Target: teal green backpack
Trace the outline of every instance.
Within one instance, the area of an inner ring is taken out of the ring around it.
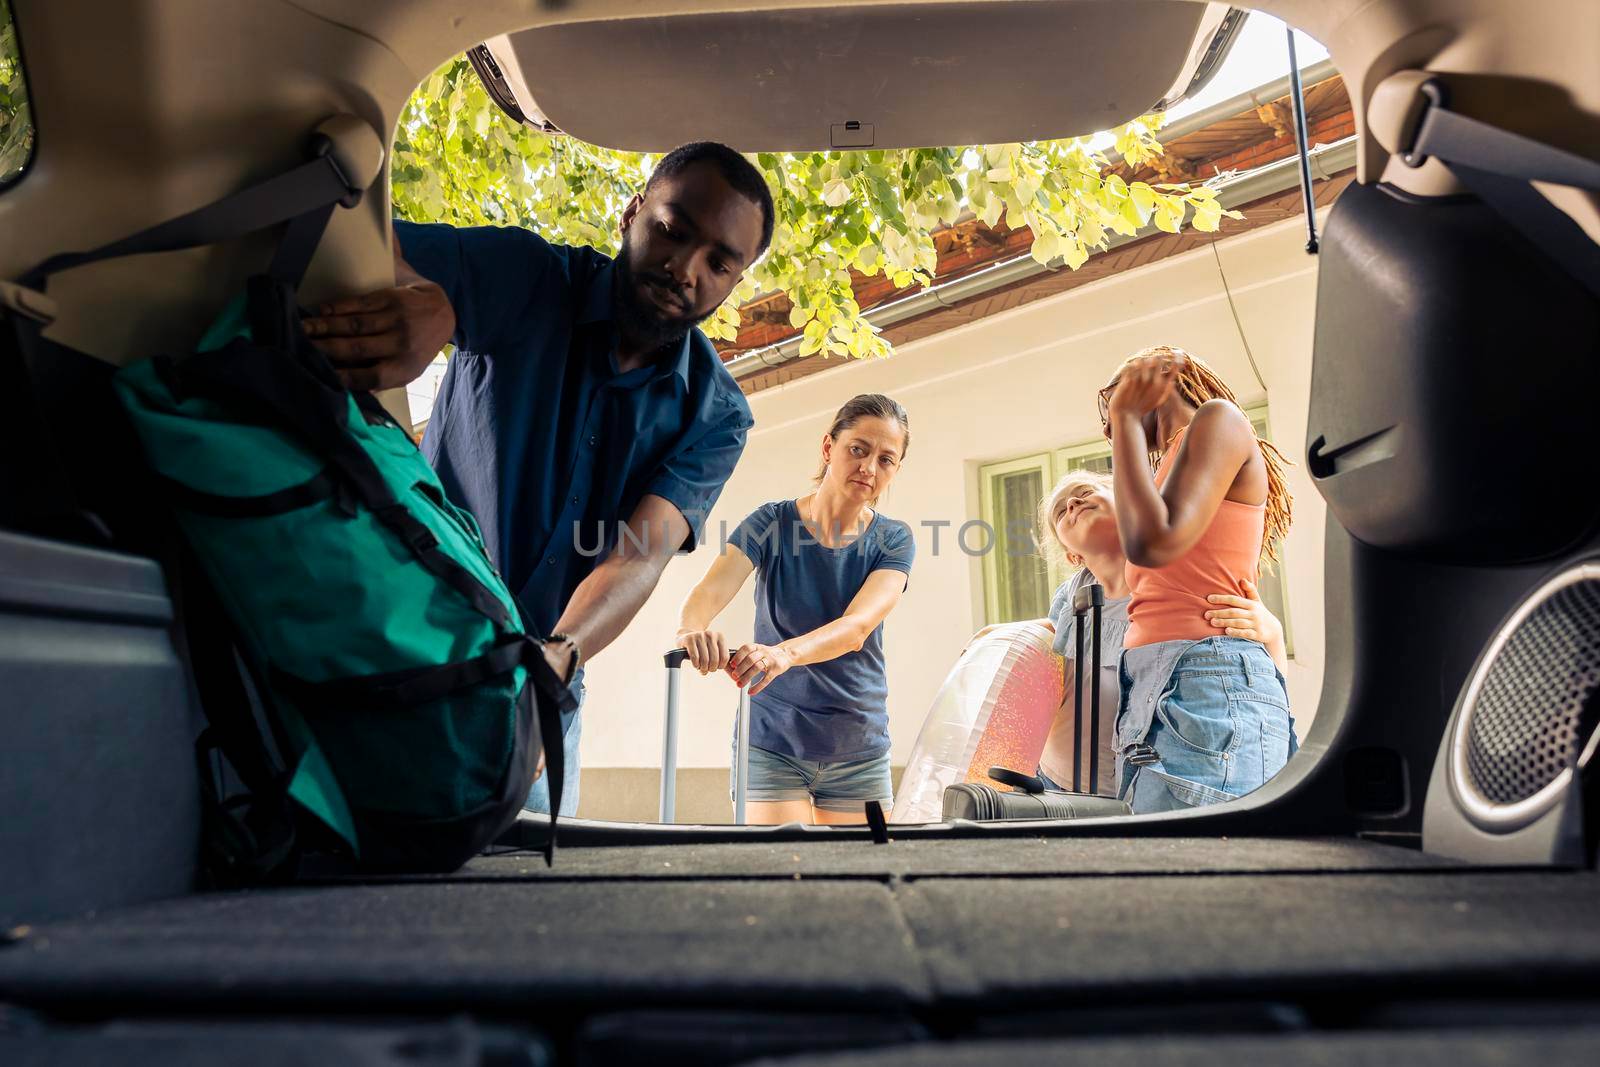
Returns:
[[[141,361],[117,373],[115,387],[187,546],[183,596],[192,665],[209,726],[200,746],[208,789],[206,842],[210,865],[226,881],[285,877],[309,851],[340,854],[366,870],[449,871],[482,850],[514,821],[532,783],[543,744],[555,810],[561,789],[560,715],[574,700],[521,620],[516,601],[491,563],[473,516],[452,504],[408,433],[370,395],[349,393],[301,330],[294,290],[345,184],[331,181],[313,164],[106,249],[45,263],[38,274],[115,254],[177,246],[171,234],[217,240],[216,229],[250,230],[293,217],[272,265],[210,330],[195,355]],[[220,750],[248,791],[231,797],[207,750]]]

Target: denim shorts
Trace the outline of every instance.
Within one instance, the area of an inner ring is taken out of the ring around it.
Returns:
[[[892,803],[892,773],[889,753],[858,760],[832,761],[810,761],[750,746],[746,801],[757,802],[811,801],[817,809],[840,814],[861,814],[866,801],[877,800],[888,810]],[[735,787],[736,762],[730,773],[730,794]]]
[[[1255,791],[1279,772],[1297,749],[1284,680],[1261,644],[1226,638],[1200,642],[1179,657],[1156,702],[1148,733],[1127,759],[1123,796],[1135,814],[1182,809],[1224,802]]]

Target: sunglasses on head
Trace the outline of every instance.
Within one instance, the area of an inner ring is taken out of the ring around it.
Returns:
[[[1098,411],[1105,436],[1110,440],[1109,413],[1109,401],[1116,388],[1118,382],[1115,380],[1097,392]]]

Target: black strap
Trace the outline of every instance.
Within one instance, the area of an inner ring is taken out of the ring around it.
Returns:
[[[194,745],[202,792],[204,869],[217,887],[232,887],[276,879],[291,873],[297,847],[296,824],[288,801],[288,775],[263,738],[233,640],[234,629],[212,587],[200,576],[198,561],[178,537],[173,539],[178,549],[164,561],[181,624],[175,629],[207,723]],[[213,756],[219,751],[250,794],[228,798]]]
[[[1035,794],[1045,792],[1046,788],[1043,780],[1036,776],[1001,766],[990,766],[987,772],[990,779],[1012,787],[1026,793]]]
[[[213,754],[221,750],[207,728],[194,746],[202,795],[202,868],[206,888],[238,888],[278,880],[292,871],[296,855],[297,836],[293,819],[272,817],[260,805],[261,795],[225,797],[214,777]]]
[[[887,820],[881,802],[877,800],[869,800],[865,802],[864,809],[872,840],[875,844],[889,844],[889,838]]]
[[[274,671],[274,686],[295,700],[319,707],[333,707],[339,710],[374,712],[407,708],[441,699],[462,689],[472,687],[509,672],[526,661],[525,639],[519,637],[500,643],[479,656],[454,663],[398,672],[344,678],[321,682],[309,682],[281,671]]]
[[[1075,634],[1074,683],[1073,702],[1074,715],[1073,738],[1074,759],[1072,781],[1072,792],[1081,792],[1081,782],[1083,717],[1082,698],[1084,672],[1082,668],[1084,662],[1085,640],[1083,624],[1085,615],[1074,603],[1073,623]]]
[[[153,477],[174,507],[194,513],[223,518],[258,518],[288,513],[338,496],[339,482],[325,469],[310,480],[272,493],[241,497],[210,493],[195,489],[177,480],[155,472]]]
[[[542,651],[543,643],[529,637],[524,643],[524,662],[534,689],[535,709],[538,718],[545,761],[545,774],[549,776],[550,822],[548,834],[543,851],[547,866],[553,866],[557,828],[564,786],[564,712],[576,709],[576,700],[571,691],[571,677],[564,679],[558,677],[545,659]]]
[[[511,611],[489,588],[452,557],[440,550],[436,536],[401,503],[395,502],[372,509],[378,519],[406,543],[419,563],[462,596],[480,613],[505,630],[511,628]]]
[[[27,288],[41,289],[49,275],[94,262],[130,255],[172,251],[233,240],[300,216],[350,200],[358,192],[339,168],[330,152],[266,181],[227,196],[188,213],[93,250],[58,254],[45,260],[18,279]]]
[[[176,550],[165,562],[180,625],[175,629],[209,725],[208,730],[247,788],[256,792],[268,792],[283,774],[262,738],[236,660],[232,626],[212,586],[201,575],[200,566],[191,549],[182,540],[175,540]]]
[[[335,202],[328,202],[290,219],[267,271],[268,276],[292,288],[297,288],[302,280],[336,206]]]
[[[1407,165],[1418,167],[1430,157],[1439,157],[1474,194],[1527,236],[1593,294],[1600,297],[1600,246],[1571,218],[1528,183],[1539,181],[1600,192],[1600,163],[1449,110],[1447,93],[1441,81],[1429,80],[1420,87],[1429,100],[1410,150],[1403,154]]]

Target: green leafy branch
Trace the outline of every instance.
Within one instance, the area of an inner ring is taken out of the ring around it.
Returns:
[[[0,186],[16,178],[27,162],[32,150],[34,130],[13,21],[7,0],[0,0]]]
[[[932,234],[970,214],[991,228],[1000,224],[1032,231],[1031,254],[1039,263],[1077,269],[1115,234],[1134,235],[1150,225],[1174,234],[1186,223],[1199,231],[1216,231],[1227,212],[1210,187],[1130,182],[1111,172],[1108,157],[1084,138],[985,146],[852,152],[759,153],[754,160],[773,190],[777,215],[772,248],[703,328],[712,339],[735,340],[741,321],[740,307],[760,293],[783,293],[791,302],[790,325],[803,333],[801,353],[866,357],[887,355],[891,346],[862,314],[852,288],[852,274],[885,275],[897,289],[929,285],[939,260]],[[409,100],[398,126],[392,175],[394,209],[407,220],[525,226],[556,242],[585,244],[614,254],[619,241],[616,222],[629,199],[644,186],[655,157],[598,148],[572,138],[536,132],[503,116],[462,57],[436,71]],[[1160,117],[1152,114],[1114,130],[1114,149],[1134,168],[1160,156]]]

